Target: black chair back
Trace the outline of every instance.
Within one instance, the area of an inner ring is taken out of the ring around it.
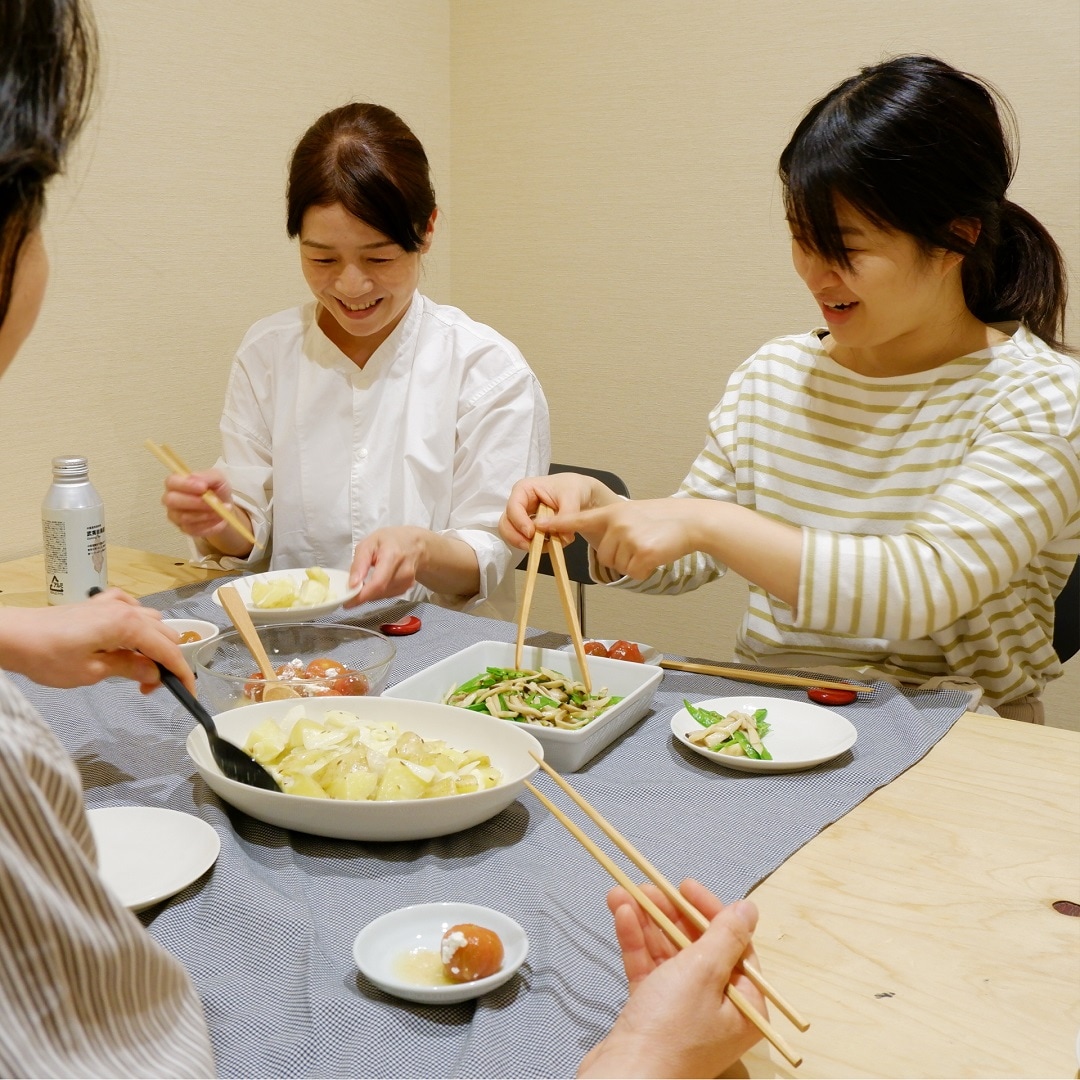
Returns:
[[[1066,584],[1055,603],[1055,616],[1053,644],[1060,660],[1063,664],[1080,650],[1080,559],[1075,565]]]

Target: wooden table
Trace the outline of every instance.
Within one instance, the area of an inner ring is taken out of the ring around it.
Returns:
[[[195,567],[180,557],[155,554],[137,549],[109,545],[107,549],[108,582],[138,597],[222,576],[221,572]],[[0,564],[0,606],[27,607],[43,607],[48,605],[43,555],[39,554]]]
[[[793,1071],[764,1042],[749,1054],[732,1075],[773,1076],[1070,1077],[1077,1074],[1076,1041],[1080,1023],[1080,919],[1061,914],[1051,905],[1061,900],[1080,904],[1080,734],[967,713],[924,759],[815,838],[753,891],[762,916],[756,944],[769,977],[809,1016],[813,1026],[801,1036],[777,1016],[776,1024],[805,1057],[802,1067]],[[176,558],[110,546],[109,581],[140,596],[216,576]],[[0,604],[38,607],[45,603],[43,559],[39,556],[0,564]]]

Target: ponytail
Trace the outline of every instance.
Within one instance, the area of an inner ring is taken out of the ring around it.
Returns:
[[[1019,321],[1054,349],[1065,352],[1064,330],[1067,295],[1067,280],[1063,256],[1057,244],[1046,229],[1035,217],[1018,205],[1005,200],[997,222],[984,222],[982,232],[971,253],[965,258],[962,271],[965,299],[970,310],[983,322]]]
[[[1020,321],[1053,348],[1062,350],[1067,289],[1064,261],[1056,242],[1034,217],[1005,197],[1014,171],[1013,136],[1016,122],[1007,103],[989,84],[933,57],[908,54],[864,68],[816,102],[799,124],[781,156],[779,167],[788,222],[800,243],[829,261],[845,267],[851,266],[835,208],[841,199],[877,226],[909,234],[926,253],[947,249],[963,257],[962,276],[966,306],[983,322]]]

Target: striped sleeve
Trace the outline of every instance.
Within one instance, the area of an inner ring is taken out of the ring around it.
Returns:
[[[925,462],[955,458],[932,489],[923,492],[898,531],[879,536],[850,534],[822,528],[806,528],[797,627],[825,627],[857,637],[925,638],[946,628],[990,598],[1003,595],[1057,536],[1076,534],[1080,526],[1080,470],[1075,440],[1080,424],[1075,386],[1068,389],[1052,371],[1034,374],[1001,401],[992,385],[987,389],[996,399],[981,403],[977,396],[952,406],[984,413],[959,453],[946,441],[926,439]],[[912,487],[919,461],[910,457],[908,471],[894,479],[896,487]]]
[[[1037,692],[1061,670],[1052,646],[1054,603],[1080,550],[1080,363],[1054,352],[1021,326],[1008,340],[928,371],[886,378],[865,377],[834,362],[815,333],[775,339],[739,368],[709,420],[709,437],[677,495],[731,501],[802,529],[803,549],[797,606],[793,609],[751,583],[749,605],[734,652],[744,662],[806,667],[828,662],[918,681],[941,674],[961,675],[978,681],[991,705]],[[657,571],[644,582],[611,581],[643,592],[681,592],[708,582],[725,568],[695,552]]]
[[[107,891],[96,872],[94,848],[76,767],[25,699],[0,674],[0,1011],[0,1074],[7,1076],[154,1077],[201,1077],[213,1075],[213,1062],[203,1010],[186,972]]]

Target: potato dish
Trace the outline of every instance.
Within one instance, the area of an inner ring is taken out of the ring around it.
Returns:
[[[250,731],[243,748],[272,773],[285,793],[318,798],[383,801],[433,798],[474,792],[497,786],[503,778],[484,751],[454,749],[442,740],[424,739],[391,721],[365,722],[346,710],[329,710],[317,721],[305,716],[302,704],[287,712],[280,724],[269,719]]]
[[[259,579],[253,582],[251,588],[251,605],[260,609],[285,609],[294,607],[309,607],[321,604],[328,600],[330,593],[330,578],[326,571],[318,566],[305,569],[306,580],[298,587],[286,577],[278,577],[267,580]]]

